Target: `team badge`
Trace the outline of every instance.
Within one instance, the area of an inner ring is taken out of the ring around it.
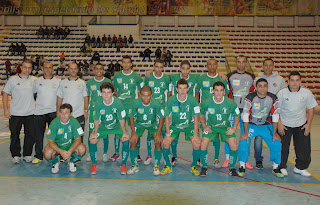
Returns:
[[[51,134],[51,130],[49,129],[48,128],[47,135],[50,135]]]
[[[59,128],[57,134],[61,135],[62,134],[64,133],[64,128]]]
[[[91,91],[93,91],[97,90],[97,86],[95,85],[91,85]]]
[[[215,108],[208,108],[208,113],[210,114],[214,114],[215,112]]]
[[[138,108],[138,112],[139,114],[143,114],[144,112],[144,108]]]
[[[122,82],[122,78],[117,78],[117,83],[121,84]]]
[[[260,109],[260,103],[254,103],[253,108],[254,109]]]
[[[102,115],[105,114],[105,109],[101,109],[103,110],[100,110],[100,114]]]
[[[234,79],[233,82],[233,86],[240,86],[240,80],[236,79]]]
[[[210,87],[210,85],[209,81],[203,81],[203,87]]]
[[[179,112],[179,107],[177,106],[172,106],[172,112],[176,112],[175,113]]]
[[[149,87],[154,87],[154,81],[149,81]]]

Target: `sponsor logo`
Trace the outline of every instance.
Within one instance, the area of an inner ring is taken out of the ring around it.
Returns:
[[[240,80],[236,79],[234,79],[232,85],[235,86],[240,86]]]
[[[139,114],[143,114],[144,112],[144,108],[138,108],[138,112]]]
[[[208,108],[208,113],[210,114],[214,114],[215,112],[215,108]]]
[[[91,89],[92,91],[97,90],[97,86],[95,85],[91,85]]]
[[[210,87],[210,85],[209,81],[203,81],[203,87]]]
[[[102,115],[105,114],[105,109],[101,109],[103,110],[100,110],[100,114]]]
[[[149,85],[150,87],[154,87],[154,81],[149,81]]]
[[[177,106],[172,106],[172,112],[176,112],[175,113],[179,112],[179,107]]]
[[[121,84],[122,82],[122,78],[117,78],[117,83]]]
[[[254,103],[253,108],[254,109],[260,109],[260,103]]]
[[[59,128],[57,134],[61,135],[62,134],[64,133],[64,128]]]

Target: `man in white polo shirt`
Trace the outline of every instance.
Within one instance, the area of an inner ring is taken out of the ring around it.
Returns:
[[[311,124],[313,119],[314,113],[314,109],[317,105],[315,98],[311,91],[301,86],[301,76],[299,72],[295,71],[289,74],[289,86],[279,91],[277,95],[280,103],[280,119],[278,123],[278,131],[280,135],[282,141],[281,162],[280,167],[281,171],[284,175],[288,175],[287,169],[287,162],[288,158],[291,139],[291,136],[293,136],[294,145],[296,156],[296,161],[295,167],[293,171],[304,176],[312,176],[307,170],[311,161],[311,147],[310,136]],[[308,119],[306,119],[306,107],[308,110]]]
[[[86,83],[81,79],[77,76],[78,71],[78,67],[76,63],[71,63],[68,65],[68,69],[69,77],[61,81],[58,91],[57,104],[57,116],[59,116],[59,108],[61,104],[70,103],[73,108],[73,117],[77,119],[81,126],[84,131],[85,118],[86,120],[88,117],[88,111],[89,99],[86,87]],[[81,136],[82,140],[83,143],[83,136]]]
[[[10,151],[13,159],[12,160],[13,163],[20,163],[21,152],[20,138],[19,137],[22,126],[24,126],[24,131],[25,135],[24,139],[23,152],[24,160],[27,162],[31,162],[33,157],[31,157],[34,141],[33,137],[34,131],[34,112],[35,106],[33,92],[33,85],[36,78],[30,75],[32,68],[32,62],[26,59],[22,64],[21,73],[11,77],[8,81],[3,90],[3,102],[4,114],[6,118],[9,118],[9,128],[11,133],[10,140]],[[10,111],[8,108],[8,96],[10,93],[12,96]]]
[[[45,62],[43,65],[43,76],[42,76],[35,80],[34,87],[34,93],[37,93],[35,113],[34,119],[35,125],[35,152],[36,152],[34,160],[31,163],[36,164],[43,160],[43,141],[46,125],[50,126],[49,125],[56,116],[56,110],[57,92],[61,79],[57,78],[53,76],[53,66],[51,62]]]

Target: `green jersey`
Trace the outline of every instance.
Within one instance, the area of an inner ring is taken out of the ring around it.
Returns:
[[[152,73],[151,72],[150,77],[145,77],[144,82],[144,84],[149,86],[152,90],[152,97],[156,100],[158,100],[160,104],[164,107],[165,107],[165,103],[167,100],[167,93],[171,91],[171,87],[170,85],[171,81],[169,76],[165,74],[162,73],[162,76],[160,77],[159,78],[154,76],[154,73]]]
[[[77,138],[84,135],[83,129],[81,127],[79,123],[75,118],[71,116],[68,123],[65,123],[65,124],[61,122],[60,117],[55,118],[50,124],[49,128],[46,134],[46,137],[51,140],[55,142],[59,148],[68,151],[74,142]]]
[[[169,98],[166,104],[165,112],[165,116],[169,116],[172,115],[172,121],[171,126],[172,126],[179,129],[191,128],[192,127],[193,128],[194,121],[193,116],[195,115],[199,115],[200,113],[200,108],[196,98],[188,94],[186,99],[182,102],[183,101],[178,100],[178,95],[174,95]]]
[[[130,105],[133,100],[138,98],[138,90],[140,90],[143,86],[143,80],[141,76],[132,70],[130,74],[124,74],[123,71],[122,71],[115,74],[113,80],[113,84],[115,89],[117,89],[118,98],[123,101],[124,105]]]
[[[88,94],[90,97],[89,110],[94,110],[94,102],[101,98],[101,94],[100,87],[102,83],[107,82],[111,83],[112,85],[112,81],[111,80],[107,78],[103,78],[103,79],[99,81],[94,78],[93,78],[89,80],[86,85],[87,87]]]
[[[100,129],[109,129],[107,130],[119,128],[121,127],[119,121],[120,120],[125,119],[126,115],[126,112],[122,103],[118,98],[114,97],[113,96],[112,102],[108,105],[101,99],[95,102],[93,117],[94,120],[100,120],[99,130]]]
[[[144,128],[151,127],[156,127],[158,123],[157,119],[162,118],[164,118],[164,110],[163,108],[158,101],[152,98],[149,104],[150,105],[144,105],[141,98],[139,98],[134,101],[133,102],[131,107],[129,110],[129,118],[135,118],[135,126],[138,127],[146,127]]]
[[[196,89],[198,80],[197,80],[199,76],[198,74],[189,74],[189,77],[185,80],[187,80],[189,89],[188,94],[195,96]],[[172,85],[172,93],[173,95],[176,94],[176,89],[177,83],[181,78],[181,74],[171,74],[170,77]]]
[[[229,118],[231,113],[235,115],[235,116],[239,116],[240,115],[240,111],[236,103],[232,100],[227,97],[223,97],[223,101],[219,103],[215,102],[213,95],[211,95],[211,96],[201,103],[201,112],[205,117],[208,126],[209,125],[215,127],[230,127],[230,123]]]
[[[225,94],[228,94],[229,92],[229,88],[227,80],[225,80],[223,81],[217,73],[216,76],[212,77],[207,74],[202,74],[198,79],[197,87],[196,88],[196,92],[200,92],[201,96],[201,102],[202,102],[209,97],[210,97],[213,92],[213,84],[216,82],[221,81],[225,86]]]

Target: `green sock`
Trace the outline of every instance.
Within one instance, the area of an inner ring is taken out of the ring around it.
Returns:
[[[83,157],[81,156],[79,156],[74,153],[70,156],[72,156],[70,160],[70,162],[73,162],[74,163],[78,161]]]
[[[88,142],[89,152],[92,164],[97,164],[96,155],[97,157],[97,144],[94,144],[90,143],[89,139],[88,137]]]
[[[230,150],[230,168],[234,168],[235,164],[236,164],[238,155],[238,151],[236,150],[237,151]]]
[[[214,154],[214,159],[219,159],[220,147],[220,139],[217,139],[215,143],[213,144],[214,148],[215,156]]]
[[[148,131],[147,144],[147,148],[148,156],[152,157],[152,145],[153,139],[149,132]]]
[[[201,162],[203,166],[203,167],[207,167],[208,153],[208,151],[206,150],[201,150]]]
[[[56,155],[53,159],[49,160],[47,160],[48,162],[54,164],[58,163],[58,159]]]
[[[130,149],[130,157],[132,164],[133,165],[138,166],[137,158],[138,156],[138,149]]]
[[[173,140],[172,144],[171,145],[171,146],[173,157],[177,157],[177,150],[178,140]]]
[[[122,165],[126,164],[129,154],[129,142],[128,140],[123,142],[122,143],[122,160],[121,165]]]
[[[162,154],[162,150],[154,150],[155,159],[155,163],[154,166],[159,166],[161,160]]]
[[[163,148],[163,155],[166,165],[167,166],[171,168],[172,166],[171,167],[170,157],[171,153],[170,152],[170,148],[166,149],[168,148]]]
[[[114,138],[114,142],[115,152],[117,154],[119,154],[120,143],[120,139],[115,136]]]
[[[138,155],[140,154],[140,140],[141,142],[140,137],[137,143]]]
[[[197,162],[200,156],[201,152],[201,150],[199,149],[197,150],[193,149],[193,161],[191,166],[197,166]]]
[[[109,140],[108,136],[104,139],[103,140],[104,150],[104,154],[107,154],[108,150]]]

